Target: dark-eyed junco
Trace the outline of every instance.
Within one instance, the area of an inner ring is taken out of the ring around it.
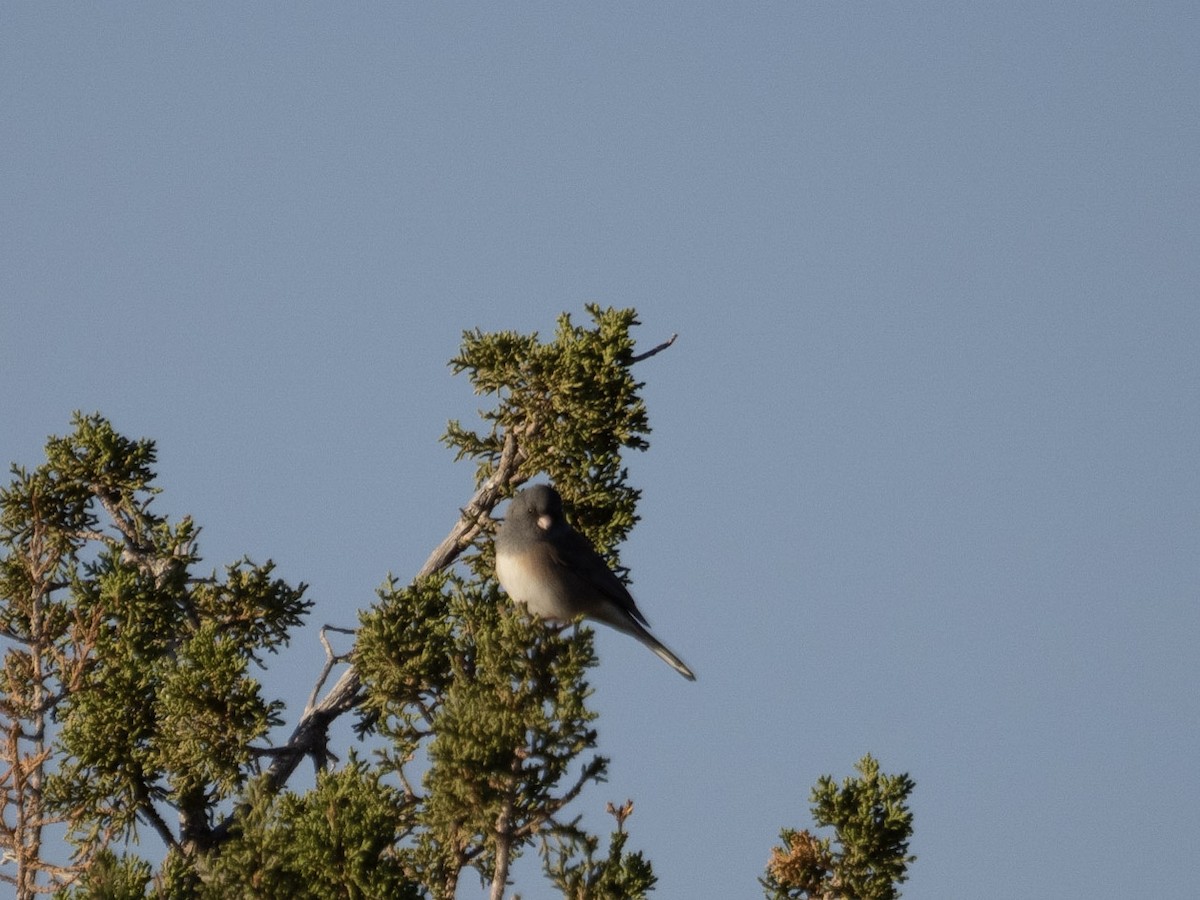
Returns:
[[[606,624],[638,639],[687,679],[695,680],[694,674],[682,661],[647,630],[647,623],[629,592],[588,540],[565,521],[560,494],[548,485],[535,485],[515,494],[495,539],[496,572],[499,582],[512,599],[524,605],[529,612],[546,619],[569,621],[580,615]]]

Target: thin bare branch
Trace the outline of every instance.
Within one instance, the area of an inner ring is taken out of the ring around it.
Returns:
[[[347,654],[337,655],[328,639],[327,632],[332,631],[347,634],[354,634],[356,630],[325,624],[319,632],[319,638],[326,653],[326,660],[321,672],[309,696],[305,709],[305,715],[316,706],[318,696],[334,666],[349,659]]]
[[[641,354],[636,355],[631,358],[631,363],[636,363],[649,358],[665,350],[674,344],[678,337],[677,333],[671,336],[668,340],[660,344]]]
[[[577,781],[559,798],[547,802],[544,814],[531,818],[523,825],[513,831],[513,836],[516,841],[536,834],[546,822],[551,821],[558,812],[573,801],[581,792],[588,782],[594,780],[596,776],[604,767],[604,762],[600,757],[596,757],[584,767]]]
[[[446,568],[467,548],[483,529],[492,511],[504,497],[507,489],[515,487],[524,481],[526,477],[518,476],[519,467],[525,458],[519,447],[517,435],[513,430],[508,430],[505,435],[500,456],[495,470],[476,491],[469,502],[460,512],[460,516],[448,535],[432,552],[417,574],[416,581]]]

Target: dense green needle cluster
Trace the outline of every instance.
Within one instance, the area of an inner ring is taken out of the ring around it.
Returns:
[[[109,846],[135,836],[139,825],[149,826],[172,851],[186,856],[211,847],[222,802],[238,796],[254,776],[254,747],[281,718],[282,703],[264,697],[252,670],[284,644],[309,607],[304,585],[292,586],[272,576],[272,565],[241,560],[219,573],[196,576],[198,530],[188,518],[173,524],[153,510],[155,445],[122,437],[103,417],[75,415],[73,434],[48,441],[46,462],[31,472],[15,466],[11,484],[0,492],[0,632],[6,643],[0,683],[0,729],[4,736],[6,822],[16,823],[5,835],[19,871],[3,875],[26,897],[39,885],[66,883],[89,871]],[[42,856],[43,833],[57,827],[75,847],[75,857],[52,864]]]
[[[855,765],[860,776],[843,780],[840,788],[831,776],[822,776],[811,793],[812,813],[816,826],[833,828],[834,838],[819,838],[806,830],[783,829],[781,835],[784,845],[773,850],[763,883],[768,900],[839,900],[846,897],[856,900],[894,900],[900,896],[899,885],[906,880],[908,865],[916,859],[908,853],[913,818],[907,802],[915,784],[906,774],[892,775],[881,773],[878,762],[869,753]]]
[[[557,816],[586,783],[604,777],[607,760],[585,754],[596,744],[595,715],[587,706],[586,670],[595,663],[589,631],[566,637],[528,620],[491,586],[443,574],[409,588],[384,587],[379,604],[364,617],[355,659],[369,692],[364,706],[390,744],[382,762],[405,785],[416,811],[412,838],[402,850],[419,882],[433,886],[433,895],[451,897],[461,871],[470,865],[489,878],[501,860],[514,858],[521,848],[558,829]]]
[[[634,344],[630,331],[637,323],[634,311],[588,307],[594,327],[575,326],[567,314],[560,316],[554,340],[542,343],[536,334],[465,332],[461,352],[450,362],[454,372],[467,374],[476,393],[493,398],[493,405],[479,413],[488,429],[476,433],[451,420],[444,439],[459,457],[477,460],[477,480],[481,483],[497,470],[508,439],[515,438],[520,462],[513,486],[542,472],[554,484],[572,513],[572,522],[607,553],[613,551],[636,522],[635,508],[640,493],[628,484],[622,450],[647,450],[650,430],[646,409],[638,391],[644,386],[633,377]]]

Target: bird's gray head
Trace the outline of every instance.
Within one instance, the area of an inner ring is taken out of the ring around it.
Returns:
[[[538,484],[518,492],[511,501],[506,517],[506,523],[512,521],[523,527],[548,532],[557,527],[564,521],[561,496],[551,486]]]

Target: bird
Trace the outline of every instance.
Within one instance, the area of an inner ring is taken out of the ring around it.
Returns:
[[[580,616],[595,620],[638,639],[685,678],[695,681],[694,672],[675,654],[650,633],[647,622],[628,590],[587,538],[565,520],[561,496],[550,485],[538,484],[515,493],[494,540],[496,576],[503,590],[530,613],[544,619],[569,622]]]

